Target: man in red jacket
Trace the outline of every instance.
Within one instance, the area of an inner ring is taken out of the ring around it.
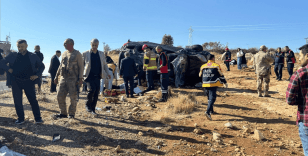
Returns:
[[[162,94],[162,98],[157,102],[166,102],[168,97],[168,87],[169,83],[168,66],[168,58],[164,51],[163,53],[162,50],[163,49],[159,46],[157,46],[156,49],[157,53],[159,53],[159,64],[158,71],[160,74],[161,86]]]

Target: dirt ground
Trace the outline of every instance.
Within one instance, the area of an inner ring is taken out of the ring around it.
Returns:
[[[253,70],[237,70],[237,66],[231,66],[231,71],[227,72],[224,64],[220,61],[215,61],[220,64],[230,88],[219,88],[218,96],[213,109],[219,114],[212,115],[213,121],[207,120],[203,113],[207,107],[207,100],[201,89],[187,88],[172,88],[173,96],[167,103],[157,103],[150,100],[157,92],[152,92],[145,95],[146,99],[130,99],[126,102],[120,102],[108,104],[104,102],[104,97],[99,97],[98,107],[103,109],[97,112],[98,116],[90,115],[85,109],[86,94],[81,94],[75,119],[66,119],[54,120],[51,116],[59,111],[55,93],[50,94],[48,84],[44,84],[44,93],[39,95],[38,98],[44,124],[40,125],[34,124],[31,108],[26,97],[23,98],[26,120],[23,125],[15,125],[14,122],[17,118],[11,93],[0,94],[0,141],[12,150],[27,155],[48,155],[52,156],[63,155],[141,155],[168,155],[172,156],[189,155],[229,155],[244,156],[300,155],[304,155],[296,124],[296,107],[287,105],[285,101],[285,94],[288,83],[288,74],[286,69],[283,70],[283,81],[276,81],[273,69],[271,77],[269,98],[257,97],[256,84],[256,76]],[[259,141],[253,139],[255,129],[263,134],[264,139]],[[61,139],[52,143],[52,138],[55,133],[60,133]],[[221,134],[220,139],[213,138],[213,133]],[[233,128],[227,128],[223,125],[230,122]],[[104,111],[104,106],[112,106],[111,110]],[[181,107],[184,113],[178,113]],[[67,96],[67,104],[71,100]],[[111,56],[116,61],[117,56]]]

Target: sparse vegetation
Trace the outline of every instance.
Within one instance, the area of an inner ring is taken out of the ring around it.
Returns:
[[[160,44],[166,45],[173,46],[173,41],[174,43],[173,38],[171,35],[167,35],[165,34],[162,39],[162,43]]]

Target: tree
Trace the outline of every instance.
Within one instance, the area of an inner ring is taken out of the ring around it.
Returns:
[[[107,52],[111,50],[108,44],[107,43],[104,47],[104,52]]]
[[[180,45],[176,46],[179,48],[184,48]]]
[[[165,34],[162,39],[162,43],[160,44],[166,45],[173,46],[173,37],[171,35],[167,35]]]

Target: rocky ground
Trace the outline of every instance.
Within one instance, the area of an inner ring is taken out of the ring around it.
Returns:
[[[155,103],[159,95],[158,91],[153,91],[140,98],[130,99],[124,99],[118,95],[116,103],[106,103],[104,97],[100,97],[97,106],[102,109],[97,112],[99,116],[94,116],[86,112],[84,105],[87,96],[82,94],[78,104],[76,119],[69,119],[53,120],[52,115],[59,112],[55,93],[49,94],[48,84],[45,84],[43,94],[38,95],[42,116],[45,123],[41,125],[34,124],[31,108],[26,97],[23,98],[25,112],[27,121],[22,125],[18,126],[13,123],[17,117],[15,111],[11,93],[0,94],[0,142],[15,151],[27,155],[146,155],[228,155],[245,156],[252,155],[256,156],[275,155],[304,155],[296,124],[296,107],[287,105],[285,101],[285,94],[288,83],[286,69],[283,70],[283,81],[277,81],[272,73],[270,87],[270,98],[257,98],[256,83],[256,77],[253,70],[244,70],[238,71],[236,66],[232,67],[230,72],[226,72],[226,68],[221,61],[217,61],[221,66],[230,88],[219,88],[218,95],[214,108],[218,115],[212,115],[213,121],[208,121],[204,115],[207,104],[207,99],[201,90],[192,88],[172,89],[173,97],[166,103]],[[56,142],[52,141],[54,134],[59,134],[62,138]],[[111,106],[110,110],[105,106]],[[67,103],[70,101],[68,96]]]

